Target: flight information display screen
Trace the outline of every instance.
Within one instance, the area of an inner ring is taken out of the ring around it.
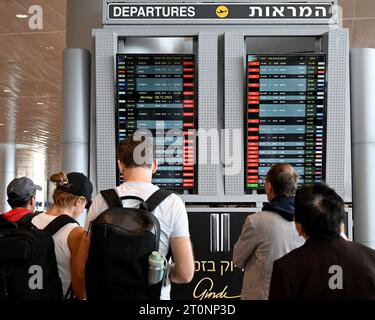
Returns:
[[[192,54],[188,55],[154,54],[149,55],[143,54],[117,54],[117,94],[118,98],[117,121],[117,141],[122,140],[135,131],[147,129],[152,133],[155,145],[155,156],[159,163],[158,170],[153,176],[153,183],[161,187],[181,191],[188,190],[188,193],[195,193],[197,184],[193,130],[197,128],[197,110],[196,73],[195,56]],[[122,183],[122,177],[118,176],[118,183]]]
[[[271,165],[278,163],[290,163],[298,173],[300,184],[318,182],[324,179],[325,161],[325,138],[326,130],[325,126],[326,102],[326,58],[325,54],[303,55],[249,55],[247,57],[247,83],[246,150],[246,178],[245,191],[250,194],[253,189],[264,189],[264,178]]]

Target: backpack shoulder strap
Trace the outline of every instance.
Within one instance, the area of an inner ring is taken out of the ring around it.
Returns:
[[[44,228],[44,230],[53,235],[66,225],[70,223],[76,223],[78,226],[79,224],[76,220],[69,216],[65,214],[57,217]]]
[[[0,214],[0,222],[6,222],[7,221],[3,216],[3,214]]]
[[[0,227],[6,226],[8,225],[12,225],[16,227],[16,224],[8,221],[8,220],[3,217],[3,214],[0,214]]]
[[[31,226],[32,224],[31,222],[34,217],[40,213],[34,213],[30,212],[18,220],[14,222],[9,221],[5,218],[4,218],[2,214],[0,214],[0,227],[9,228],[16,229],[14,228],[23,227],[21,228]]]
[[[115,189],[109,189],[105,190],[99,191],[107,203],[109,207],[109,208],[116,207],[122,207],[122,203]]]
[[[169,196],[174,192],[170,192],[172,191],[161,189],[159,189],[156,191],[147,199],[146,204],[149,211],[151,212],[155,210],[157,206],[159,206],[161,202],[162,202]]]
[[[16,224],[20,226],[25,226],[31,224],[33,218],[39,214],[39,212],[34,212],[36,213],[31,212],[27,214],[20,219],[16,221]]]

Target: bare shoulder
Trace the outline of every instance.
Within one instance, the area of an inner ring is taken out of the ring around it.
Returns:
[[[80,226],[78,226],[72,230],[69,235],[68,240],[69,241],[79,241],[86,233],[86,231]]]

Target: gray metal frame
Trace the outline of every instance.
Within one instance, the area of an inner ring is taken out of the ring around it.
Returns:
[[[194,37],[198,41],[199,89],[199,127],[208,129],[215,128],[220,129],[218,114],[219,98],[221,94],[218,89],[218,64],[218,49],[219,38],[224,35],[224,77],[225,129],[243,128],[244,106],[244,72],[245,36],[319,36],[326,35],[328,50],[328,104],[327,147],[327,181],[347,202],[351,202],[350,125],[348,39],[348,31],[334,26],[308,25],[297,28],[292,25],[265,25],[261,26],[241,25],[160,25],[141,28],[137,25],[127,25],[126,27],[106,26],[102,29],[93,29],[93,35],[95,44],[95,89],[96,111],[96,141],[90,143],[96,143],[97,167],[97,190],[113,187],[116,180],[115,135],[115,75],[114,56],[118,49],[118,37]],[[181,195],[182,200],[191,203],[227,203],[266,202],[266,196],[257,194],[245,195],[244,188],[243,139],[239,142],[241,151],[237,156],[242,165],[239,175],[225,177],[225,190],[221,165],[199,166],[198,195]],[[198,137],[198,155],[203,152],[205,146],[201,145]]]
[[[97,188],[100,190],[113,187],[116,180],[115,137],[114,133],[115,123],[115,112],[116,108],[115,101],[115,74],[114,57],[117,51],[118,37],[135,36],[155,36],[166,35],[165,30],[153,29],[153,32],[145,32],[137,28],[138,32],[134,30],[122,29],[118,30],[96,29],[92,32],[95,38],[96,88],[96,125],[97,139],[96,143],[97,165]],[[205,31],[189,34],[185,31],[181,32],[170,31],[170,36],[193,36],[198,38],[198,57],[199,71],[198,78],[202,80],[199,83],[199,108],[198,117],[199,126],[204,129],[217,129],[218,118],[217,107],[218,102],[217,77],[218,53],[218,33]],[[216,165],[201,165],[199,173],[199,182],[198,193],[204,195],[216,195],[220,186],[224,182],[220,182],[220,164]],[[205,152],[202,146],[198,143],[199,153]]]
[[[97,165],[96,169],[97,177],[97,189],[101,190],[113,187],[116,180],[116,151],[114,130],[115,128],[115,103],[116,95],[115,91],[114,64],[114,54],[117,50],[117,37],[115,33],[111,32],[107,32],[103,30],[105,32],[99,32],[95,34],[95,89],[96,111],[96,153]]]
[[[351,185],[351,145],[349,73],[349,45],[348,30],[344,29],[329,29],[315,30],[313,35],[326,37],[328,49],[328,81],[327,112],[326,171],[326,182],[337,191],[340,196],[347,202],[352,202]],[[244,120],[244,80],[243,72],[244,38],[248,36],[286,36],[311,35],[304,29],[298,31],[289,29],[257,30],[238,32],[226,32],[225,37],[227,44],[225,48],[225,129],[235,129],[243,126]],[[243,141],[238,141],[241,145],[242,152],[237,156],[242,165],[241,172],[237,176],[225,176],[225,194],[230,195],[236,195],[243,194],[244,182]]]
[[[328,34],[328,64],[327,68],[328,76],[327,136],[326,151],[326,182],[343,198],[345,202],[352,202],[351,173],[351,136],[350,113],[350,89],[349,66],[349,32],[345,29],[338,29],[336,30],[330,30]]]
[[[243,138],[244,130],[244,103],[245,99],[244,92],[245,67],[244,63],[245,47],[245,40],[244,33],[231,31],[233,32],[225,32],[224,37],[225,48],[224,49],[224,61],[225,95],[224,99],[225,121],[225,129],[237,129],[242,128],[242,136]],[[245,179],[244,174],[244,139],[241,137],[240,141],[233,141],[233,144],[239,144],[239,148],[240,152],[233,155],[233,160],[240,165],[240,172],[236,175],[225,175],[225,193],[229,195],[235,195],[244,194]]]
[[[198,77],[199,81],[198,96],[198,125],[199,129],[204,129],[209,130],[217,127],[218,119],[218,69],[218,32],[211,32],[203,31],[198,33],[198,63],[199,69]],[[203,165],[198,165],[198,173],[199,177],[198,188],[198,194],[203,195],[214,195],[218,193],[218,189],[220,176],[220,164],[211,165],[210,163]],[[211,150],[211,146],[201,143],[198,135],[198,158],[204,153],[206,149]]]
[[[348,57],[348,31],[343,29],[313,28],[296,30],[286,26],[285,28],[271,29],[255,29],[247,27],[245,31],[229,31],[225,33],[225,47],[225,127],[229,129],[242,127],[244,98],[243,85],[243,72],[244,36],[296,36],[321,35],[328,32],[328,75],[328,96],[327,157],[327,181],[347,202],[351,202],[351,185],[350,180],[351,172],[346,154],[350,154],[350,121]],[[217,40],[220,31],[201,31],[197,26],[190,28],[188,35],[184,26],[179,29],[153,28],[152,32],[145,32],[134,26],[124,29],[94,29],[96,56],[96,77],[97,153],[97,184],[98,189],[110,188],[116,180],[115,173],[115,139],[114,134],[115,116],[114,55],[117,51],[117,36],[194,36],[198,38],[199,48],[198,56],[200,69],[199,76],[200,81],[199,94],[199,126],[205,128],[217,128],[217,122],[217,50]],[[213,166],[201,166],[199,174],[199,187],[197,196],[185,195],[181,196],[189,201],[199,201],[198,197],[210,195],[215,197],[223,179],[218,168]],[[265,201],[265,197],[261,195],[243,195],[244,177],[243,166],[239,175],[225,177],[225,201],[233,202],[232,195],[242,195],[240,202],[259,201]],[[238,157],[243,160],[243,147]],[[199,145],[199,151],[202,152],[203,146]],[[221,203],[223,199],[219,194]]]

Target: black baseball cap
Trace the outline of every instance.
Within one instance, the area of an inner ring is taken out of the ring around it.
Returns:
[[[67,174],[68,184],[61,186],[57,187],[65,191],[71,193],[77,196],[81,196],[85,197],[87,202],[86,206],[87,210],[90,207],[91,203],[91,199],[93,190],[93,186],[88,177],[82,173],[76,172],[72,172]]]
[[[34,183],[30,178],[26,177],[22,177],[20,178],[16,178],[11,181],[7,187],[7,192],[8,200],[21,201],[25,201],[29,199],[36,194],[36,190],[42,190],[41,186],[34,184]]]

